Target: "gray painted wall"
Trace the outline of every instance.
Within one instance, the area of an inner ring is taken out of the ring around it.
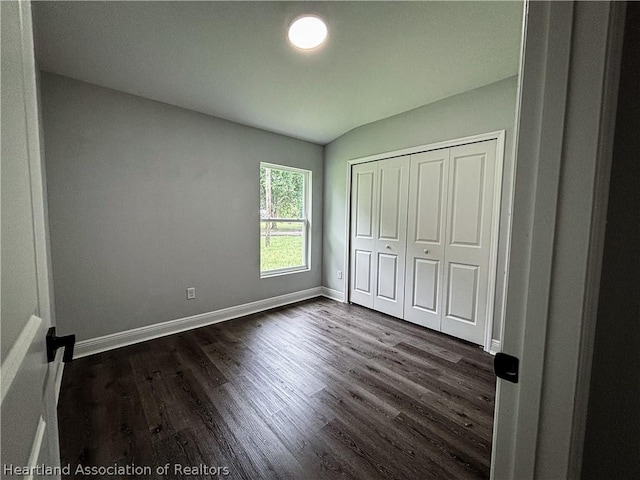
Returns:
[[[60,334],[74,333],[81,340],[321,286],[323,147],[45,72],[41,83],[51,245],[57,322]],[[311,270],[303,273],[259,279],[259,165],[260,160],[312,170],[313,196]],[[196,300],[186,300],[186,287],[196,287]]]
[[[640,4],[630,1],[627,6],[627,18],[622,63],[605,240],[599,299],[583,460],[582,478],[587,480],[607,478],[618,479],[640,478],[640,373],[638,355],[640,347],[640,256],[637,249],[640,244],[640,163],[638,155],[640,148],[640,98],[637,92],[640,78]]]
[[[505,205],[511,194],[507,187],[513,170],[513,140],[517,87],[517,76],[504,80],[418,108],[414,110],[357,128],[336,139],[325,147],[324,234],[323,247],[323,285],[340,292],[344,290],[343,280],[337,280],[336,270],[346,271],[347,267],[344,262],[346,232],[345,228],[347,163],[350,159],[498,130],[506,130],[505,159],[498,264],[498,283],[496,293],[496,312],[500,312],[502,307],[502,291],[504,283],[505,255],[508,213]],[[501,325],[494,321],[493,338],[499,339]]]

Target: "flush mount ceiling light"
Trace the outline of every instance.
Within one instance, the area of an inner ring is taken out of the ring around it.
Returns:
[[[326,39],[328,32],[327,26],[322,19],[314,15],[304,15],[293,21],[289,27],[288,34],[289,41],[296,47],[301,49],[308,50],[315,48],[322,44]]]

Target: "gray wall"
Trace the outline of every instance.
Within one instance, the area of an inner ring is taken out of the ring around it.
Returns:
[[[323,285],[341,292],[344,288],[343,280],[338,280],[336,274],[337,270],[347,271],[344,262],[346,232],[345,228],[347,163],[350,159],[482,133],[505,129],[506,133],[504,180],[511,177],[513,166],[512,156],[517,84],[516,76],[418,108],[414,110],[357,128],[336,139],[325,147],[324,234],[323,247]],[[506,227],[508,218],[505,203],[511,196],[503,179],[503,213],[501,219],[498,271],[498,282],[496,294],[496,312],[500,312],[502,307],[503,276],[505,265]],[[499,339],[500,325],[494,322],[493,339]]]
[[[627,22],[623,54],[606,230],[590,390],[582,473],[583,479],[623,479],[640,478],[640,365],[638,354],[640,350],[640,257],[637,250],[640,245],[640,164],[638,153],[640,149],[640,98],[637,91],[640,79],[640,3],[629,2],[627,8]]]
[[[42,73],[41,84],[51,243],[57,324],[61,334],[74,333],[81,340],[321,286],[323,147],[52,74]],[[312,170],[313,191],[311,271],[302,273],[259,279],[259,165],[260,160]],[[197,299],[186,301],[186,287],[196,287]]]

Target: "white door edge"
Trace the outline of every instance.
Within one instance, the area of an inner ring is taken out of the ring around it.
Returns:
[[[483,347],[485,352],[492,352],[492,346],[494,321],[496,316],[495,307],[495,298],[498,275],[498,259],[499,237],[503,188],[504,163],[505,141],[505,130],[498,133],[496,140],[495,173],[494,183],[495,192],[493,196],[492,219],[492,225],[490,249],[488,289],[488,298],[486,314],[487,321],[485,331],[484,343]],[[510,191],[513,185],[515,169],[512,169],[510,177],[507,183],[507,187]],[[509,258],[510,242],[506,242],[506,250],[504,254],[505,258]],[[499,313],[499,325],[503,324],[505,320],[502,309]],[[510,215],[507,215],[507,223],[510,224]],[[509,213],[511,209],[510,202],[507,209]],[[509,266],[506,262],[504,266]],[[503,285],[507,285],[505,280]]]
[[[34,238],[35,244],[39,315],[50,324],[53,320],[49,264],[50,258],[46,205],[46,180],[44,176],[44,163],[41,157],[40,131],[38,98],[37,93],[33,95],[25,95],[25,110],[27,133],[27,143],[31,186]],[[31,1],[19,2],[23,26],[22,31],[23,74],[26,91],[37,92],[37,83],[36,76],[37,68],[35,64]]]
[[[14,344],[12,346],[5,360],[0,367],[1,387],[1,401],[3,401],[18,373],[34,339],[40,330],[40,327],[43,320],[39,317],[32,315],[26,323]]]
[[[28,469],[29,473],[24,476],[24,480],[32,480],[34,477],[38,463],[46,429],[46,423],[42,416],[40,416],[34,439],[29,457],[27,464]]]
[[[574,411],[571,436],[571,447],[568,461],[570,478],[581,478],[581,474],[593,355],[594,349],[601,274],[603,258],[613,151],[622,55],[623,51],[626,2],[613,2],[611,6],[606,44],[606,59],[603,74],[603,91],[599,122],[600,126],[594,186],[594,197],[591,214],[591,224],[584,298],[583,326],[579,350]]]
[[[524,58],[519,89],[519,97],[516,172],[520,198],[514,201],[511,263],[517,262],[517,269],[510,265],[507,307],[511,321],[502,336],[502,350],[520,357],[520,382],[516,384],[498,380],[491,469],[491,478],[580,478],[590,377],[590,363],[596,320],[602,249],[606,218],[597,202],[606,202],[614,128],[619,67],[622,50],[621,20],[624,16],[624,2],[526,2]]]
[[[56,356],[51,369],[53,372],[52,376],[53,382],[53,386],[55,394],[55,405],[58,406],[59,395],[60,393],[65,364],[62,360],[64,349],[60,349],[56,352]]]
[[[52,321],[52,308],[46,210],[46,188],[42,158],[41,136],[37,84],[37,66],[35,62],[31,2],[27,0],[19,2],[7,2],[12,4],[7,11],[12,32],[10,46],[10,60],[17,68],[12,70],[12,77],[16,84],[20,83],[20,108],[11,109],[15,115],[14,124],[21,127],[16,139],[24,150],[14,159],[21,168],[20,175],[25,175],[29,182],[20,191],[25,195],[19,200],[23,206],[29,206],[31,227],[30,235],[20,233],[20,240],[33,243],[35,281],[25,283],[25,298],[29,300],[28,310],[10,321],[20,322],[22,329],[8,351],[0,368],[2,408],[8,412],[3,416],[11,431],[11,439],[3,443],[3,461],[17,466],[16,461],[24,462],[28,458],[28,468],[44,463],[56,467],[60,461],[57,445],[58,431],[53,389],[59,380],[54,374],[53,364],[47,362],[45,350],[45,334]],[[40,476],[39,471],[31,471],[27,478]]]

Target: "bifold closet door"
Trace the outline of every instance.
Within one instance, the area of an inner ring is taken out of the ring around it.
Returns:
[[[493,203],[497,198],[497,191],[502,185],[495,185],[496,151],[496,141],[492,140],[450,148],[447,202],[444,273],[442,332],[482,345],[484,340],[488,312],[489,274],[493,220]]]
[[[405,156],[378,161],[378,209],[376,239],[375,291],[373,309],[403,319],[404,300],[407,212],[409,165],[410,156]]]
[[[492,140],[356,165],[352,168],[350,298],[352,302],[482,345],[488,318],[490,275],[489,268],[491,258],[494,202],[499,200],[498,190],[502,185],[496,185],[496,140]]]
[[[405,156],[352,166],[351,233],[350,298],[352,302],[401,318],[403,317],[404,301],[407,205],[407,198],[409,167],[409,157]]]
[[[448,170],[450,149],[442,149],[412,155],[410,165],[408,216],[407,249],[404,319],[439,331],[441,327],[442,311],[442,294],[444,270],[446,213],[448,185]]]
[[[373,308],[374,290],[374,279],[376,278],[375,247],[376,215],[377,197],[376,193],[377,187],[377,162],[371,162],[352,166],[350,232],[351,230],[350,251],[350,301],[366,307]]]

